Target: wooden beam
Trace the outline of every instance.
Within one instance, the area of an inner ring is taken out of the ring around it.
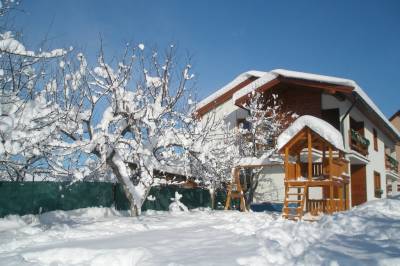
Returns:
[[[310,182],[312,179],[312,140],[311,131],[308,127],[307,129],[307,133],[308,149],[308,178]]]
[[[329,147],[329,178],[332,182],[333,178],[332,174],[333,168],[333,157],[332,148],[330,144]],[[329,212],[332,213],[333,211],[333,204],[334,206],[333,200],[334,188],[332,183],[331,181],[330,187],[329,185],[330,193],[329,191],[330,201]]]
[[[232,194],[232,190],[233,182],[235,182],[235,174],[238,168],[237,167],[233,167],[231,171],[231,182],[228,187],[228,191],[226,199],[225,208],[225,210],[229,210],[230,208]]]
[[[309,88],[311,88],[323,90],[331,94],[333,94],[337,92],[341,92],[346,94],[350,94],[354,89],[354,87],[350,86],[342,85],[338,85],[330,83],[319,82],[315,81],[300,79],[284,77],[281,76],[277,78],[283,83],[286,84],[291,84]]]
[[[345,184],[345,196],[346,194],[345,203],[345,209],[348,210],[350,209],[350,203],[349,194],[350,196],[349,189],[350,185],[349,184]]]
[[[286,145],[283,147],[288,147],[290,148],[295,144],[301,140],[307,140],[307,136],[304,131],[305,130],[301,130],[300,132],[295,135],[292,139],[288,141]]]
[[[285,147],[285,159],[284,163],[285,171],[285,179],[288,180],[289,178],[288,173],[289,175],[289,148],[287,147]]]
[[[249,84],[258,79],[258,77],[250,76],[250,77],[232,88],[212,101],[211,101],[202,107],[196,110],[196,118],[200,118],[205,114],[211,110],[217,107],[223,103],[231,99],[233,94]]]
[[[228,192],[226,197],[225,210],[229,210],[230,208],[231,198],[232,188],[232,184],[229,184],[228,188]]]
[[[274,87],[280,83],[280,80],[278,79],[274,79],[270,81],[256,89],[257,92],[262,93]],[[240,106],[238,107],[243,107],[244,103],[249,100],[252,96],[251,97],[251,93],[250,93],[243,96],[235,101],[235,105]]]
[[[296,157],[296,178],[301,176],[301,167],[300,154],[297,154]]]
[[[329,179],[332,180],[333,162],[333,155],[332,148],[329,144],[329,149],[328,147],[329,151]]]
[[[343,191],[344,193],[343,186],[345,185],[340,186],[338,187],[339,201],[339,210],[342,211],[344,210],[344,202],[343,200],[344,196]]]
[[[236,167],[235,170],[234,175],[235,181],[237,188],[237,189],[240,194],[240,211],[247,211],[246,204],[244,196],[244,193],[241,185],[240,178],[240,168]]]

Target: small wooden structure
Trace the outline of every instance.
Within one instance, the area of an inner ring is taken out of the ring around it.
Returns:
[[[231,201],[237,199],[241,200],[240,201],[240,211],[247,211],[245,199],[244,194],[245,192],[242,187],[240,180],[240,168],[235,166],[232,170],[232,181],[228,186],[228,191],[225,206],[225,210],[229,210],[231,207]]]
[[[312,215],[317,215],[320,213],[331,213],[345,210],[349,208],[349,189],[348,162],[344,157],[344,151],[338,148],[307,126],[305,126],[285,144],[278,151],[284,155],[284,161],[285,177],[284,181],[285,189],[285,196],[283,210],[283,217],[295,220],[300,220],[303,216],[304,212],[308,212]],[[322,199],[309,199],[309,189],[319,187],[322,193]]]
[[[247,190],[246,184],[242,184],[240,177],[240,171],[244,169],[259,169],[276,164],[280,163],[271,163],[269,156],[264,155],[258,158],[254,157],[245,157],[240,160],[232,169],[232,182],[228,185],[227,194],[227,198],[225,206],[225,210],[229,210],[231,207],[231,203],[232,199],[240,199],[240,211],[248,211],[246,204],[246,200],[244,196]]]

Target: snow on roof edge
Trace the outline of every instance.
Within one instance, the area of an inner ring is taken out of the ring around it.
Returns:
[[[214,101],[220,96],[227,92],[234,87],[244,81],[248,78],[252,76],[256,77],[260,77],[263,76],[266,72],[254,70],[250,70],[243,73],[242,73],[236,77],[230,82],[212,94],[202,100],[197,104],[196,109],[197,110],[201,109],[203,107],[209,103]]]
[[[251,83],[247,85],[233,94],[232,99],[234,103],[235,103],[237,99],[241,98],[246,95],[252,92],[256,89],[275,79],[279,75],[269,72],[265,72],[265,74],[258,79]]]
[[[305,115],[298,118],[285,130],[278,136],[277,143],[277,149],[280,150],[284,146],[299,132],[306,126],[318,134],[327,141],[339,150],[344,151],[343,138],[341,133],[329,123],[319,118],[309,115]]]
[[[350,86],[354,87],[354,92],[356,92],[373,110],[389,127],[397,136],[398,139],[400,139],[400,133],[388,119],[383,113],[369,97],[359,85],[353,80],[335,77],[331,76],[321,75],[308,73],[281,69],[276,69],[269,71],[282,76],[294,78],[323,82],[330,83],[338,85],[343,85]]]

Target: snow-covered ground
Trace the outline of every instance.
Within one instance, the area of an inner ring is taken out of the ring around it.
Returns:
[[[148,212],[138,218],[127,217],[125,213],[106,208],[90,208],[71,211],[55,211],[36,216],[9,216],[0,220],[0,265],[176,265],[400,265],[400,199],[386,199],[371,202],[347,212],[323,217],[319,222],[295,222],[284,220],[278,215],[263,213],[241,213],[233,211],[221,211],[199,210],[179,213],[175,212]]]

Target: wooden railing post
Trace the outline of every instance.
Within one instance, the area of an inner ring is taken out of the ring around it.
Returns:
[[[342,211],[344,210],[343,205],[343,196],[344,198],[343,191],[343,186],[341,186],[338,188],[339,200],[339,210]]]

